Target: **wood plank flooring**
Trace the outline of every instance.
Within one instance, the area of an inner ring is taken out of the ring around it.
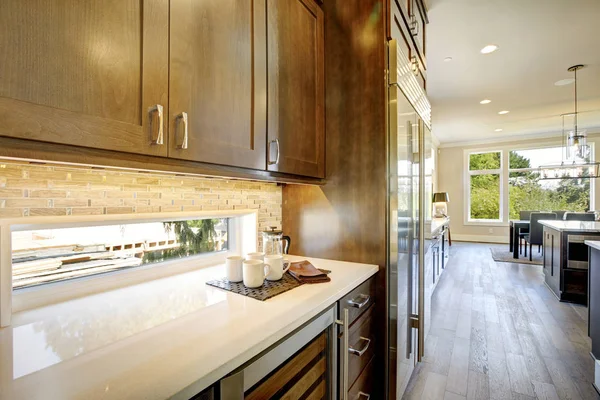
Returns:
[[[587,334],[587,308],[559,302],[545,286],[541,266],[494,262],[491,256],[490,246],[509,249],[507,245],[464,243],[455,242],[451,249],[451,257],[432,299],[431,330],[426,341],[424,361],[416,368],[403,399],[495,399],[499,400],[534,399],[563,400],[600,399],[593,388],[594,363],[589,354],[591,342]]]

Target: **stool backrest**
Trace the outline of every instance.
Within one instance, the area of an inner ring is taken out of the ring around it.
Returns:
[[[530,220],[530,214],[537,211],[519,211],[519,219],[523,221],[527,221]]]
[[[563,220],[565,213],[567,213],[567,211],[563,210],[561,211],[551,211],[557,215],[557,220]]]
[[[538,212],[532,212],[531,215],[529,233],[529,243],[536,245],[540,245],[543,244],[543,226],[537,221],[544,220],[556,220],[556,213]]]
[[[584,213],[566,212],[564,216],[564,220],[586,221],[595,221],[595,214],[591,213]]]

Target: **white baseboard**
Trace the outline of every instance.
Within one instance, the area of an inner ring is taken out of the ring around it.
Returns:
[[[470,235],[452,234],[452,240],[455,241],[473,242],[488,243],[496,243],[509,244],[509,238],[505,236],[478,235]]]

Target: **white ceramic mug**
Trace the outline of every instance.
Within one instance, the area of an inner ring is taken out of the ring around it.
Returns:
[[[257,288],[262,286],[264,282],[265,277],[269,274],[270,270],[269,266],[264,264],[262,260],[247,259],[243,261],[243,281],[245,286],[249,288]]]
[[[239,282],[243,281],[243,263],[244,259],[240,256],[230,256],[226,258],[226,277],[228,281],[233,282]]]
[[[272,281],[276,281],[282,279],[284,273],[289,269],[289,264],[284,270],[284,260],[283,256],[279,255],[266,255],[264,258],[264,263],[269,266],[269,272],[265,279]]]
[[[247,259],[251,259],[264,261],[264,255],[266,255],[262,252],[252,252],[247,254]]]

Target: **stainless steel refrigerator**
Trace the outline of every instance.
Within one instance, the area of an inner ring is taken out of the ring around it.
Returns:
[[[388,285],[387,300],[389,320],[387,369],[388,373],[388,399],[398,399],[402,397],[414,368],[423,358],[426,327],[424,281],[424,260],[426,232],[427,198],[431,191],[426,182],[425,161],[431,150],[426,148],[426,136],[431,127],[431,106],[413,71],[413,65],[395,39],[388,42],[389,57],[388,94],[389,105],[388,116],[388,172],[389,180],[388,225],[389,243],[387,277]]]

